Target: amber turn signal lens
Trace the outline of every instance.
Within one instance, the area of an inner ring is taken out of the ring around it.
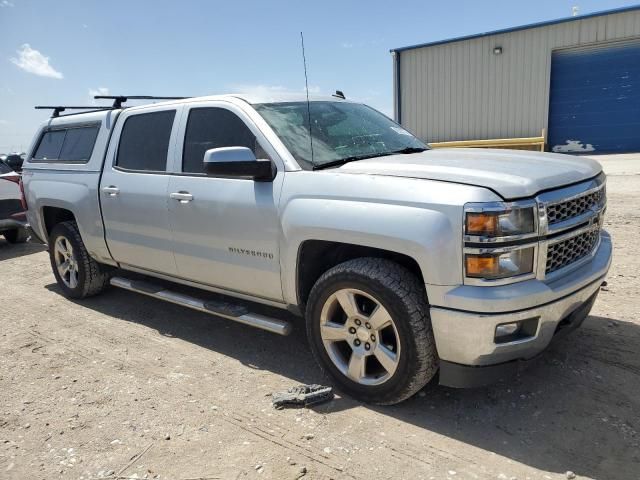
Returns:
[[[469,212],[466,216],[466,234],[471,235],[486,235],[493,236],[498,234],[498,216],[494,214]]]
[[[466,274],[470,277],[491,277],[497,275],[499,270],[499,256],[490,256],[468,255],[466,257]]]

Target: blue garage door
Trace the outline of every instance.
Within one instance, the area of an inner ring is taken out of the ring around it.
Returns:
[[[590,152],[607,153],[640,152],[640,39],[634,41],[556,52],[552,54],[548,146],[552,150],[558,152]]]

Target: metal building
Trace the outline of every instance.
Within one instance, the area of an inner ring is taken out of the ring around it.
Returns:
[[[427,142],[534,137],[546,133],[548,150],[563,152],[573,151],[618,152],[640,151],[640,5],[631,7],[401,48],[391,50],[394,61],[394,107],[396,120]]]

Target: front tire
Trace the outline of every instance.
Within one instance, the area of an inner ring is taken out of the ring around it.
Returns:
[[[437,371],[438,362],[424,286],[410,271],[392,261],[376,258],[359,258],[339,264],[322,275],[311,291],[306,309],[307,331],[312,352],[323,369],[333,378],[340,388],[351,396],[369,403],[388,405],[398,403],[410,397],[426,385]]]
[[[57,282],[66,297],[79,299],[98,294],[108,286],[110,277],[109,268],[96,262],[88,253],[81,238],[76,222],[72,221],[66,221],[55,225],[49,237],[49,252],[52,269]]]

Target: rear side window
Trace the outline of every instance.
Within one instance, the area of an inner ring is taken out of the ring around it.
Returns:
[[[57,160],[59,156],[66,133],[65,129],[56,131],[49,131],[44,134],[33,158],[39,160]]]
[[[13,170],[9,167],[1,160],[0,161],[0,174],[4,174],[12,172]]]
[[[258,143],[255,136],[238,116],[229,110],[213,107],[215,108],[195,108],[190,111],[188,119],[184,142],[182,171],[186,173],[204,173],[203,159],[206,151],[214,148],[240,146],[250,148],[257,158],[268,158]]]
[[[125,123],[121,135],[116,162],[116,166],[127,170],[166,172],[167,157],[171,132],[176,111],[170,110],[136,115],[128,118]]]
[[[93,126],[75,127],[49,131],[44,134],[33,157],[34,160],[53,162],[86,162],[90,159],[98,133],[99,125],[91,125]]]
[[[68,130],[66,133],[65,139],[62,146],[60,158],[71,161],[77,161],[88,160],[91,156],[98,132],[98,127],[93,127],[91,128],[77,128]]]

